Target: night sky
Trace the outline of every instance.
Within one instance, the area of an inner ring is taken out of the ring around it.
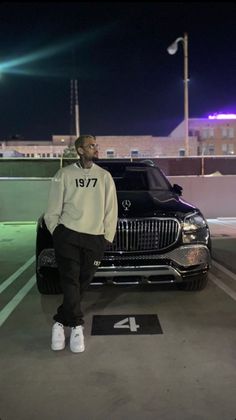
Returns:
[[[46,4],[40,3],[1,3],[0,11],[0,141],[18,135],[27,140],[51,140],[52,134],[70,134],[70,79],[78,79],[79,88],[80,126],[81,133],[99,135],[149,135],[166,136],[184,119],[183,78],[183,47],[180,43],[177,53],[171,56],[167,52],[167,48],[175,39],[189,33],[189,117],[203,117],[216,112],[236,112],[236,3],[206,2],[173,3],[169,2],[131,2],[125,3],[93,2],[63,3],[51,2]]]

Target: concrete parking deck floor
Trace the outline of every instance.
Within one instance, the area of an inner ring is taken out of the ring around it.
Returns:
[[[212,255],[213,259],[223,264],[231,270],[236,273],[236,218],[221,218],[217,219],[209,219],[208,222],[210,227],[213,245],[213,250]]]
[[[161,286],[149,288],[107,286],[89,290],[84,299],[86,351],[82,354],[72,354],[67,346],[63,352],[51,352],[50,347],[52,316],[62,296],[41,296],[36,289],[34,275],[35,224],[0,224],[1,301],[0,312],[1,327],[0,372],[0,420],[37,420],[41,419],[100,420],[108,419],[163,420],[236,420],[235,390],[236,386],[235,355],[236,331],[236,300],[211,280],[202,292],[189,292],[177,291],[175,286]],[[92,316],[112,314],[157,314],[164,334],[127,336],[91,336]],[[236,221],[209,221],[213,240],[213,255],[220,265],[226,263],[226,256],[234,252],[236,236]],[[232,275],[236,274],[235,257],[230,256],[227,265]],[[217,278],[213,267],[212,279]],[[222,271],[221,282],[225,281]]]

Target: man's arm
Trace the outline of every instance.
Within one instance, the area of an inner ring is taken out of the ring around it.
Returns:
[[[64,188],[64,178],[62,173],[60,169],[54,177],[51,182],[51,184],[49,194],[48,203],[46,211],[44,215],[44,219],[47,227],[51,234],[52,234],[54,230],[58,224],[59,218],[61,214],[63,206]]]
[[[105,238],[108,242],[112,243],[113,240],[116,232],[117,222],[118,212],[117,197],[115,184],[111,175],[109,174],[106,179],[106,182],[105,186],[106,190],[106,194],[105,199],[106,199],[105,206],[105,215],[104,220],[105,234]]]

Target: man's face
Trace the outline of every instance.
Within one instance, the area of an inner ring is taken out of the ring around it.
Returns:
[[[98,159],[98,144],[97,144],[95,139],[93,138],[86,138],[84,142],[84,144],[82,148],[78,148],[80,149],[79,152],[86,160],[92,161]]]

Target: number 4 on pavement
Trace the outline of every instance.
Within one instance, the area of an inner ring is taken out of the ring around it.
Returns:
[[[140,328],[140,325],[136,324],[135,317],[127,317],[120,321],[115,323],[114,326],[114,328],[125,328],[130,329],[131,332],[137,332],[137,329]]]

